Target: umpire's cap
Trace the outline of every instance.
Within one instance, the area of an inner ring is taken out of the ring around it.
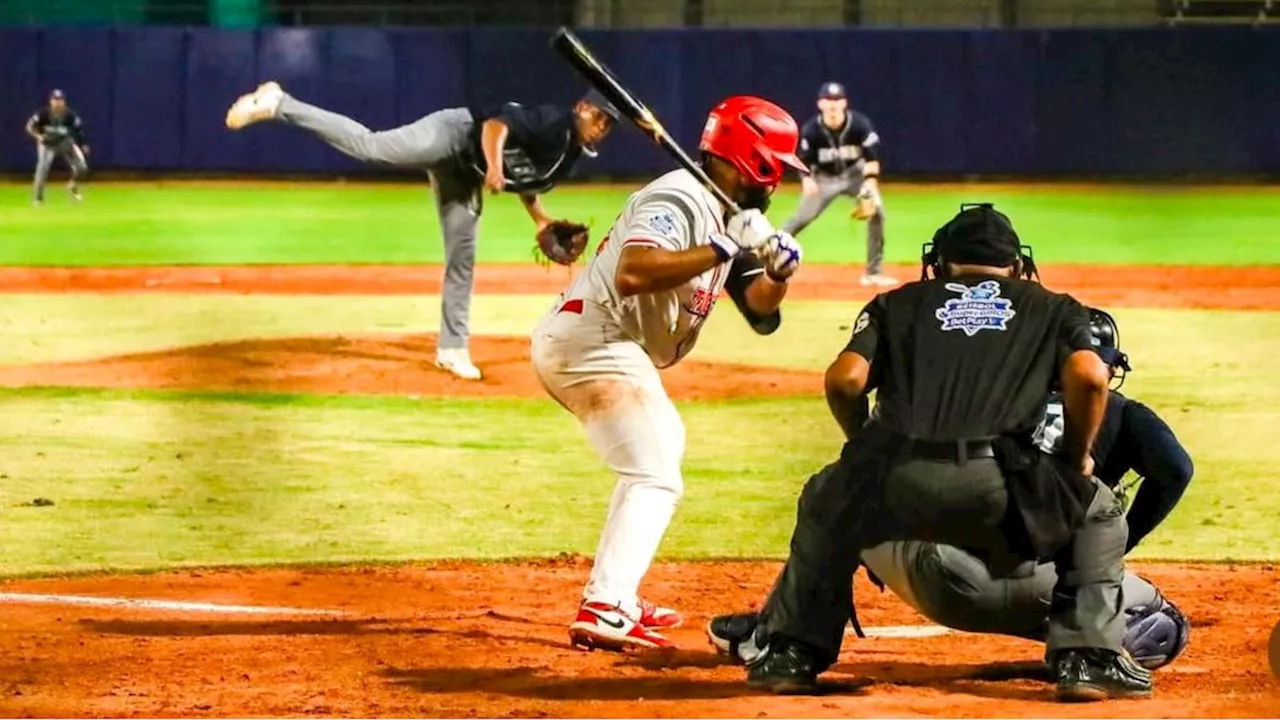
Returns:
[[[65,100],[65,95],[62,90],[58,89],[53,89],[49,95],[49,100]]]
[[[1014,265],[1021,255],[1021,243],[1008,217],[995,209],[990,203],[963,204],[959,213],[938,231],[934,239],[935,247],[943,260],[950,263],[1008,267]]]
[[[598,108],[611,118],[614,122],[618,122],[621,118],[621,114],[618,110],[600,91],[593,87],[587,93],[581,100]]]

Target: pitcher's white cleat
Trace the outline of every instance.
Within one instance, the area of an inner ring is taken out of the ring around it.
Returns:
[[[453,349],[438,349],[435,363],[437,367],[447,371],[460,378],[468,380],[478,380],[482,379],[482,373],[472,362],[467,348],[457,348]]]
[[[274,118],[277,113],[284,94],[280,85],[272,80],[260,85],[254,92],[241,96],[229,109],[226,116],[226,126],[232,130],[237,130],[255,123]]]

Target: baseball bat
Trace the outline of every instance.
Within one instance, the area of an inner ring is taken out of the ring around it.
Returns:
[[[703,168],[694,161],[688,155],[668,133],[653,113],[629,91],[625,88],[612,72],[588,49],[576,35],[567,28],[562,27],[555,33],[550,46],[572,65],[577,72],[581,75],[637,127],[674,158],[681,167],[689,172],[723,204],[734,214],[742,213],[742,208],[711,180]]]

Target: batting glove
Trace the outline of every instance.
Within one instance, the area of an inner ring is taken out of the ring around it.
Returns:
[[[802,255],[802,249],[799,243],[790,233],[779,231],[769,238],[764,253],[766,274],[771,279],[777,282],[785,282],[797,271],[801,263]]]
[[[749,209],[735,215],[728,222],[726,235],[713,234],[711,238],[712,245],[722,262],[730,260],[744,250],[758,250],[763,248],[777,231],[773,227],[759,209]]]

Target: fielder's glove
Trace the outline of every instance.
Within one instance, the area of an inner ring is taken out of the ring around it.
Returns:
[[[535,257],[545,264],[552,262],[562,265],[571,265],[582,255],[588,245],[588,226],[567,220],[555,220],[539,230],[536,237]]]
[[[764,256],[766,274],[771,279],[778,282],[783,282],[790,278],[800,266],[802,257],[802,249],[799,243],[790,233],[780,231],[771,237],[765,247]]]
[[[869,219],[875,215],[877,205],[875,193],[868,185],[864,184],[861,188],[859,193],[856,199],[856,203],[851,215],[855,220],[864,221]]]

